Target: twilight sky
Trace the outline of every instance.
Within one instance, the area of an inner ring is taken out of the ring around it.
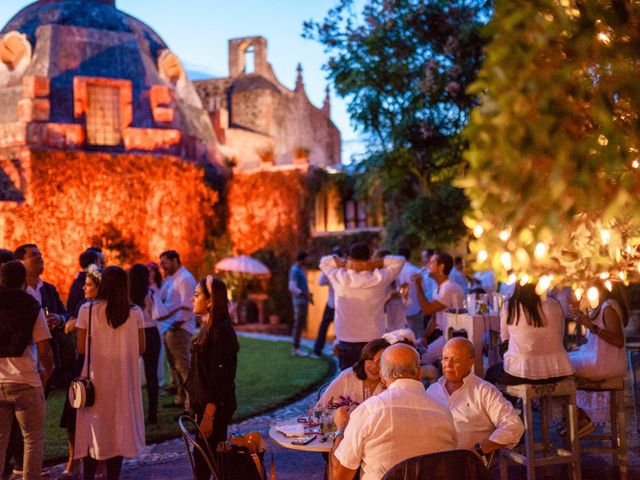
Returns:
[[[327,83],[322,66],[326,58],[322,47],[319,43],[301,38],[303,21],[308,19],[321,20],[329,9],[336,4],[338,0],[316,0],[302,2],[298,0],[243,0],[231,1],[209,0],[115,0],[118,8],[136,17],[152,27],[181,59],[186,69],[193,73],[192,78],[228,76],[228,61],[227,42],[229,38],[259,35],[268,39],[268,59],[281,83],[290,88],[295,84],[297,62],[302,63],[305,88],[310,101],[319,108],[322,104]],[[343,147],[343,162],[348,162],[351,154],[363,151],[361,139],[351,126],[344,102],[332,92],[332,118],[342,133]],[[29,0],[1,0],[0,5],[0,23],[3,27],[18,11],[33,2]]]

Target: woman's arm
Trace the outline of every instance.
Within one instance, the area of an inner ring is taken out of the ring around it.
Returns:
[[[624,344],[624,334],[621,320],[616,310],[612,306],[607,306],[603,313],[603,319],[604,327],[595,333],[606,342],[618,348],[623,348]]]

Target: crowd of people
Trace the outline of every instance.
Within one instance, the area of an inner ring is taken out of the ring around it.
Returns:
[[[446,314],[449,309],[459,312],[469,291],[497,289],[492,272],[480,272],[475,279],[465,276],[462,261],[443,251],[422,251],[422,267],[410,263],[410,252],[402,249],[397,256],[385,250],[372,253],[368,245],[355,242],[347,253],[339,247],[319,260],[320,284],[330,289],[312,356],[322,356],[328,328],[333,321],[336,339],[333,346],[341,372],[320,396],[317,408],[334,407],[337,432],[329,462],[332,478],[351,480],[360,469],[362,480],[380,479],[395,463],[412,456],[459,448],[473,451],[488,464],[495,450],[517,446],[524,429],[514,401],[501,393],[499,386],[555,382],[572,375],[600,380],[625,373],[624,327],[629,319],[622,286],[600,287],[600,305],[586,313],[572,295],[538,295],[532,284],[515,284],[504,290],[509,295],[500,312],[500,334],[505,350],[503,361],[489,368],[483,380],[474,373],[474,365],[480,353],[466,337],[446,338]],[[127,270],[106,264],[103,253],[90,247],[79,256],[79,269],[64,305],[55,286],[42,280],[45,264],[37,244],[25,244],[12,251],[0,250],[0,460],[5,478],[15,469],[26,479],[41,478],[44,441],[45,399],[54,388],[66,390],[76,376],[91,379],[96,400],[79,409],[67,398],[59,424],[68,434],[69,457],[62,477],[93,479],[102,467],[108,479],[119,479],[123,458],[141,455],[146,440],[139,359],[143,360],[148,399],[147,425],[158,422],[159,365],[164,354],[177,390],[172,405],[195,417],[202,435],[214,444],[225,440],[236,407],[235,380],[239,347],[230,316],[227,287],[219,277],[208,276],[198,281],[182,265],[178,251],[164,251],[156,263],[136,264]],[[301,251],[290,271],[288,284],[294,311],[292,356],[307,356],[299,341],[313,300],[306,273],[311,258]],[[579,397],[579,436],[594,430],[593,414],[604,401],[597,395]],[[588,330],[585,346],[569,353],[563,343],[567,318]],[[203,480],[209,478],[206,461],[195,452],[196,476]]]
[[[76,376],[89,379],[95,392],[94,400],[79,408],[66,399],[60,424],[68,432],[69,458],[61,478],[94,479],[99,468],[104,468],[108,480],[119,479],[123,457],[133,458],[142,454],[145,444],[145,427],[139,359],[143,360],[148,399],[148,424],[157,423],[159,387],[158,367],[163,349],[176,385],[175,405],[196,418],[204,435],[218,441],[226,439],[228,426],[236,408],[235,389],[238,342],[230,319],[226,284],[217,277],[208,276],[199,282],[181,265],[179,253],[172,250],[161,253],[159,263],[135,264],[127,271],[118,266],[106,266],[102,252],[91,247],[79,256],[80,271],[73,280],[66,306],[61,300],[56,287],[40,279],[45,267],[38,245],[26,244],[13,251],[0,250],[0,465],[4,466],[3,479],[15,473],[28,480],[41,479],[44,445],[45,399],[54,388],[65,390]],[[196,466],[201,478],[209,478],[206,462],[196,455]],[[196,315],[200,321],[200,329],[196,325]]]

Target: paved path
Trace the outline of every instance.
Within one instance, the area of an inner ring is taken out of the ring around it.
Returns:
[[[230,433],[238,432],[243,433],[259,431],[268,442],[274,454],[278,480],[322,480],[325,464],[321,454],[289,450],[275,444],[268,437],[269,428],[276,423],[305,414],[308,405],[316,401],[315,392],[305,398],[275,411],[230,426]],[[190,480],[192,476],[182,439],[176,439],[161,443],[147,446],[144,454],[140,459],[124,461],[122,480],[153,480],[157,479]],[[627,424],[630,466],[628,480],[640,480],[640,454],[633,410],[629,394],[627,400]],[[610,457],[592,456],[582,457],[583,480],[599,480],[618,478],[617,473],[611,468]],[[524,480],[526,476],[523,467],[512,467],[510,471],[510,478]],[[254,338],[268,339],[276,341],[289,340],[285,337],[269,336],[251,334]],[[564,470],[551,471],[549,476],[539,478],[564,478]],[[63,465],[58,465],[51,472],[53,478],[62,471]],[[500,478],[496,467],[492,471],[494,479]]]

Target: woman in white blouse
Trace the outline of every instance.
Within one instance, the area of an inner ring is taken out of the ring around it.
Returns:
[[[388,347],[389,343],[383,339],[375,339],[365,345],[358,361],[353,367],[343,370],[329,385],[323,393],[317,404],[318,408],[327,406],[336,403],[342,403],[348,398],[352,401],[359,404],[366,400],[370,396],[380,393],[384,388],[379,375],[380,367],[380,358],[384,349]]]
[[[492,382],[507,385],[550,383],[573,374],[573,368],[563,345],[564,325],[564,315],[560,303],[551,297],[542,298],[536,294],[534,285],[528,284],[523,286],[517,285],[506,309],[501,311],[501,339],[508,342],[508,348],[504,356],[504,363],[496,365],[487,372],[486,379]]]

